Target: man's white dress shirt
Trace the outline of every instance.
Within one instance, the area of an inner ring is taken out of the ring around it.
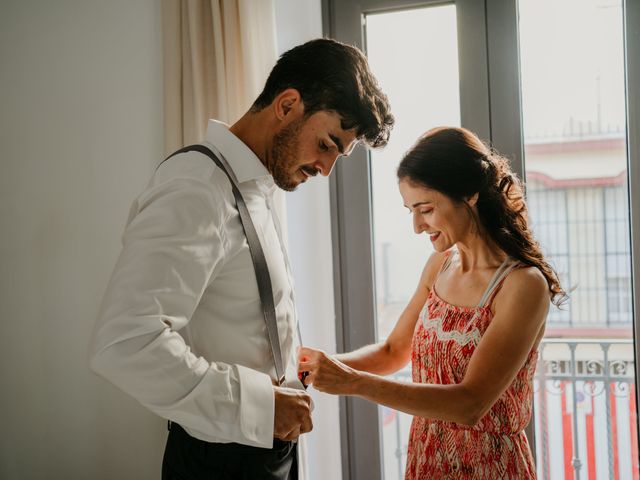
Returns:
[[[123,236],[123,248],[106,291],[94,332],[91,355],[92,368],[155,413],[179,424],[192,436],[208,442],[232,442],[269,448],[273,445],[274,401],[272,381],[276,376],[253,265],[228,178],[208,157],[195,151],[173,156],[158,168],[145,191],[133,203]],[[276,188],[273,179],[255,154],[222,123],[211,120],[205,138],[222,153],[235,174],[264,249],[272,283],[287,386],[303,388],[297,377],[297,340],[292,278],[273,197]]]

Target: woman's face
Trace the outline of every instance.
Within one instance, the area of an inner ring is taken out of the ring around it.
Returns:
[[[434,248],[437,252],[444,252],[460,241],[467,237],[473,226],[473,219],[467,207],[462,203],[455,202],[445,195],[435,190],[415,184],[406,179],[399,181],[399,189],[405,205],[412,215],[415,234],[427,233]],[[476,200],[472,200],[467,203],[472,207]]]

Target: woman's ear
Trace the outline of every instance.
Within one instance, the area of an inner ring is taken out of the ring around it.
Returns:
[[[479,195],[479,192],[476,192],[476,193],[469,197],[465,199],[465,200],[470,207],[474,207],[477,203]]]

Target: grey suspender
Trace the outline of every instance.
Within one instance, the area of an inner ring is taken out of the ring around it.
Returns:
[[[209,157],[226,175],[230,182],[243,229],[248,243],[257,281],[263,314],[267,328],[268,336],[274,361],[278,385],[283,385],[285,378],[285,371],[279,338],[272,286],[268,267],[262,246],[244,199],[239,189],[237,181],[225,158],[217,149],[199,144],[195,144],[178,150],[168,157],[165,161],[175,155],[191,151],[196,151]],[[298,326],[298,337],[300,333]]]

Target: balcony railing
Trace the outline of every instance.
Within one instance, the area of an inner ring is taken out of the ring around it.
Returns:
[[[588,479],[595,478],[632,478],[632,471],[638,472],[637,418],[636,413],[633,344],[631,339],[546,339],[541,343],[539,361],[534,381],[536,449],[539,478],[546,480],[560,478]]]
[[[546,339],[541,342],[538,367],[534,379],[535,447],[538,478],[546,480],[569,479],[636,479],[638,470],[638,439],[636,410],[633,341],[629,339]],[[381,407],[384,438],[385,476],[387,480],[404,478],[409,430],[412,416]],[[404,369],[392,377],[397,380],[411,381],[410,369]]]

